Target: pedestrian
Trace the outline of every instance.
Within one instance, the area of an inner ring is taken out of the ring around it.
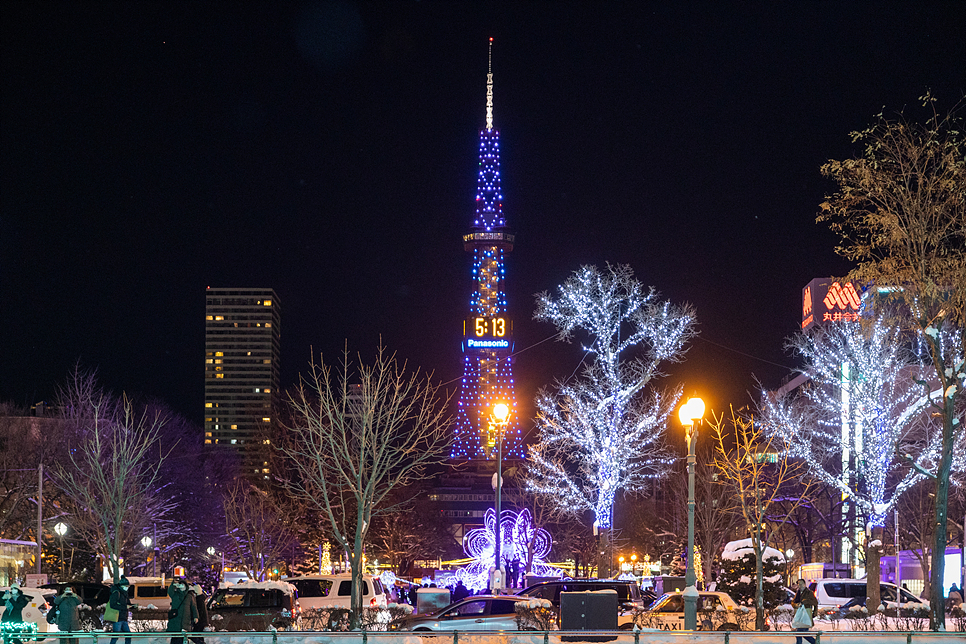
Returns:
[[[0,623],[15,624],[19,624],[23,622],[22,610],[30,603],[29,597],[22,592],[18,583],[13,581],[9,590],[3,595],[4,607],[4,611],[2,617],[0,617]],[[12,644],[21,644],[21,640],[17,639],[6,640],[6,636],[3,641],[8,641]]]
[[[189,592],[186,584],[183,580],[177,579],[169,586],[168,595],[171,600],[166,631],[171,632],[184,632],[191,631],[193,626],[198,620],[197,604]],[[171,644],[184,644],[184,637],[171,637]]]
[[[805,632],[810,630],[814,623],[814,618],[817,612],[818,604],[814,592],[806,586],[805,580],[800,578],[798,581],[798,588],[792,601],[792,605],[796,610],[792,623],[792,627],[799,632]],[[803,640],[807,641],[811,644],[815,644],[815,637],[808,637],[798,636],[796,639],[796,644],[803,644]]]
[[[198,633],[204,632],[209,624],[206,603],[207,597],[200,584],[195,583],[190,590],[195,599],[198,616],[198,620],[194,625],[192,631]],[[195,644],[205,644],[204,637],[193,637],[189,639]]]
[[[950,588],[947,598],[948,608],[950,609],[959,606],[963,603],[963,595],[962,593],[955,583],[953,583]]]
[[[453,591],[453,601],[459,601],[468,597],[470,593],[467,587],[463,584],[462,580],[459,580],[456,585]]]
[[[72,633],[81,631],[79,611],[79,605],[82,603],[80,598],[75,594],[72,588],[67,586],[61,594],[54,598],[54,603],[58,611],[56,623],[59,631]],[[59,640],[63,644],[78,644],[78,638],[68,638]]]
[[[130,633],[129,618],[129,609],[135,605],[130,600],[128,593],[129,587],[129,582],[126,576],[122,575],[117,583],[112,586],[108,606],[117,611],[116,619],[112,624],[112,632],[117,633],[123,632]],[[126,636],[124,644],[131,644],[131,638]],[[110,644],[116,644],[118,637],[111,638]]]

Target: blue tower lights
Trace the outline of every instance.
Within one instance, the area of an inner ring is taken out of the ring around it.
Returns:
[[[514,420],[503,431],[503,457],[510,459],[523,459],[525,455],[518,421],[511,356],[512,346],[512,326],[507,319],[508,306],[504,288],[506,252],[512,249],[512,236],[507,233],[503,211],[499,151],[499,131],[493,127],[492,118],[493,77],[491,69],[487,76],[486,125],[480,132],[479,169],[472,233],[464,238],[466,249],[473,252],[472,274],[474,286],[469,303],[470,317],[485,320],[484,326],[497,319],[501,322],[503,331],[499,336],[502,346],[491,342],[479,342],[472,348],[464,341],[464,371],[458,404],[456,436],[451,453],[451,459],[489,459],[493,457],[488,448],[489,419],[495,404],[504,403],[510,408]]]

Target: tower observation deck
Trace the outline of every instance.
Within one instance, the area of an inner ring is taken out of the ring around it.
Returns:
[[[511,418],[503,437],[503,457],[507,459],[524,459],[522,439],[518,420],[512,366],[513,338],[513,323],[508,310],[505,288],[505,257],[513,248],[514,236],[507,228],[503,213],[500,167],[499,132],[493,126],[493,76],[491,64],[487,75],[486,126],[480,131],[479,168],[474,218],[469,232],[463,236],[464,249],[472,254],[472,286],[468,314],[464,321],[462,338],[463,374],[457,412],[456,434],[450,457],[454,460],[484,460],[495,458],[496,436],[489,420],[495,404],[504,403],[511,409]]]

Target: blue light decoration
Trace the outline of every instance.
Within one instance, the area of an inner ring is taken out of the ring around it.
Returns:
[[[546,564],[545,559],[549,553],[552,545],[552,538],[549,532],[542,528],[536,528],[533,524],[532,516],[528,509],[524,509],[517,513],[505,510],[501,512],[502,516],[500,535],[502,539],[501,558],[506,566],[515,559],[525,562],[530,542],[533,542],[533,558],[530,573],[545,577],[563,576],[563,572]],[[456,572],[456,578],[471,590],[478,591],[489,587],[489,571],[494,568],[496,515],[494,509],[487,509],[484,519],[485,527],[472,530],[465,535],[463,542],[464,552],[475,561]]]
[[[473,255],[472,273],[473,287],[469,303],[469,317],[464,323],[462,346],[464,366],[457,412],[456,433],[450,455],[452,460],[488,460],[495,457],[491,442],[490,417],[495,404],[504,403],[511,409],[511,419],[503,432],[503,459],[520,460],[525,458],[522,433],[518,421],[512,365],[513,340],[505,290],[505,255],[513,249],[514,236],[507,229],[502,207],[499,144],[499,131],[493,128],[492,117],[493,77],[491,67],[487,76],[486,126],[480,131],[479,168],[474,218],[470,233],[463,236],[464,249]]]

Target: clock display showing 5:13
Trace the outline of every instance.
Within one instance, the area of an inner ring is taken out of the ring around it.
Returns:
[[[507,332],[507,322],[505,318],[501,317],[491,318],[477,317],[472,319],[472,332],[475,337],[483,337],[488,335],[494,337],[505,337]]]

